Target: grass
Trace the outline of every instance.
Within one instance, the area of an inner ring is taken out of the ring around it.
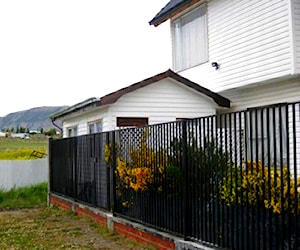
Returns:
[[[40,183],[40,184],[27,187],[19,188],[14,188],[8,191],[0,190],[0,209],[7,209],[26,208],[42,206],[46,206],[47,196],[47,183]]]
[[[55,207],[46,207],[47,187],[46,183],[42,183],[37,185],[23,188],[16,188],[7,192],[0,191],[0,249],[94,249],[108,249],[117,250],[121,249],[128,250],[153,249],[137,243],[134,241],[108,231],[107,229],[96,224],[90,218],[79,217],[70,212],[62,211]]]
[[[43,136],[33,136],[29,138],[31,139],[9,138],[0,138],[0,160],[27,159],[28,159],[33,151],[46,152],[47,152],[48,145],[48,141],[47,137]]]
[[[37,209],[25,209],[13,211],[0,212],[0,249],[110,249],[117,250],[122,249],[126,250],[133,249],[137,250],[144,249],[150,249],[131,240],[127,239],[122,236],[109,232],[104,228],[97,225],[88,218],[78,217],[59,209],[46,207]]]

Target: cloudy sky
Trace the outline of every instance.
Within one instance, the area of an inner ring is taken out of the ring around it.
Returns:
[[[111,92],[164,71],[171,67],[171,41],[168,21],[156,28],[147,24],[161,8],[166,4],[169,0],[117,0],[113,1],[93,0],[0,0],[0,117],[10,113],[41,106],[72,105],[91,97],[100,97]]]

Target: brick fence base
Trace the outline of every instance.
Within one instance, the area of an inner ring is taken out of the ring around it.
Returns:
[[[214,248],[209,248],[200,244],[196,244],[191,242],[187,242],[177,237],[171,235],[142,225],[137,223],[126,220],[122,218],[114,217],[111,213],[87,206],[63,197],[50,193],[48,199],[50,205],[54,205],[62,209],[67,211],[71,211],[79,216],[83,216],[91,218],[95,222],[100,225],[108,228],[108,229],[126,237],[133,239],[136,241],[155,248],[162,250],[171,250],[175,249],[190,250],[190,249],[207,250],[216,249]]]

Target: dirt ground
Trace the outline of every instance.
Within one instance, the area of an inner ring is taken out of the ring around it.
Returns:
[[[76,216],[68,212],[62,211],[56,208],[42,207],[44,208],[10,210],[6,211],[0,211],[0,249],[59,249],[107,249],[126,250],[151,249],[123,237],[110,232],[94,223],[89,219]]]

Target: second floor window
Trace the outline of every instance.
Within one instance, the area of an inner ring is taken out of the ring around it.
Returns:
[[[175,71],[179,71],[187,69],[205,62],[208,60],[208,46],[207,23],[207,5],[201,5],[188,13],[172,21],[173,55],[173,66]]]
[[[89,134],[98,133],[103,131],[102,122],[100,119],[99,121],[93,122],[88,124],[89,132]]]

